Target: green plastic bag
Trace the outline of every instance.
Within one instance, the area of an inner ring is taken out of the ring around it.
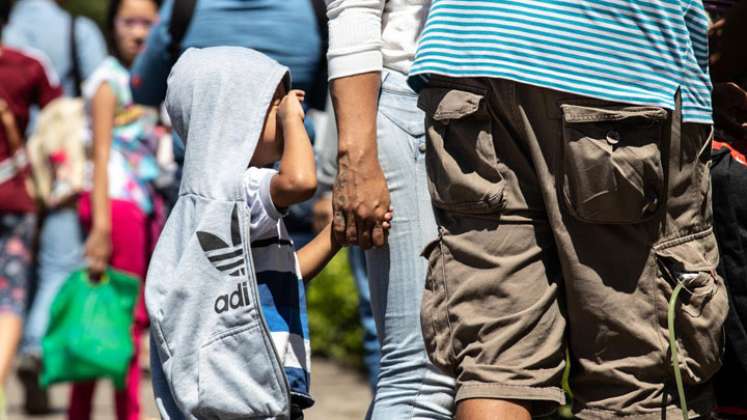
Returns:
[[[131,334],[134,317],[134,308],[139,295],[140,281],[135,277],[113,270],[107,270],[98,282],[91,281],[86,270],[79,270],[70,275],[54,299],[51,309],[49,326],[42,342],[43,371],[40,380],[42,387],[59,382],[76,382],[101,378],[111,378],[118,389],[124,388],[126,373],[134,352],[134,345]]]

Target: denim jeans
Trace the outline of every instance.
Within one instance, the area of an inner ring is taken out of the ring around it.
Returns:
[[[367,370],[370,388],[375,391],[377,380],[378,379],[381,353],[379,343],[376,332],[376,324],[373,316],[371,304],[370,290],[364,251],[358,247],[352,247],[348,249],[348,256],[350,268],[355,282],[358,293],[358,299],[359,315],[363,333],[363,362]]]
[[[40,235],[40,240],[37,275],[38,283],[37,289],[26,319],[21,350],[22,354],[41,355],[41,342],[49,322],[49,311],[55,296],[66,279],[71,272],[83,266],[83,239],[77,212],[74,208],[63,208],[48,213],[44,220]]]
[[[426,261],[419,255],[426,244],[437,236],[437,229],[427,187],[425,160],[424,113],[417,108],[417,95],[406,85],[406,77],[402,74],[384,71],[377,120],[379,159],[386,177],[394,210],[387,247],[366,251],[372,305],[382,352],[377,390],[368,418],[376,420],[439,419],[451,419],[454,406],[454,380],[443,374],[430,363],[425,351],[420,324],[420,306],[426,273]]]

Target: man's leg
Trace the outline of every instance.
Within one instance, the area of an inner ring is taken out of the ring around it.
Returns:
[[[561,284],[555,248],[533,164],[527,155],[509,111],[515,107],[513,85],[492,86],[487,80],[434,78],[426,89],[421,92],[419,104],[426,112],[428,178],[440,233],[440,238],[425,249],[429,264],[421,316],[425,342],[432,361],[457,380],[458,419],[511,419],[551,413],[564,401],[561,379],[565,361],[564,334],[566,325],[557,300]]]
[[[483,399],[471,399],[462,401],[458,404],[456,418],[458,420],[530,420],[531,416],[529,404],[503,400]]]
[[[719,257],[711,226],[708,126],[681,122],[679,113],[655,107],[634,107],[517,84],[515,116],[541,182],[542,193],[565,280],[563,291],[572,367],[570,385],[574,395],[574,413],[581,419],[632,417],[639,419],[681,418],[679,399],[671,363],[670,336],[674,336],[679,352],[678,368],[682,375],[691,418],[709,415],[712,402],[710,379],[720,364],[723,321],[728,307],[723,281],[714,272]],[[678,299],[673,292],[677,285],[684,287]],[[668,306],[674,305],[674,319],[669,319]],[[675,324],[674,331],[668,327],[669,320]]]

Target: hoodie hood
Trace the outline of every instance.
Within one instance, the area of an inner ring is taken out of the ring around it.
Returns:
[[[187,146],[180,194],[191,193],[214,199],[240,200],[241,175],[247,168],[263,129],[266,115],[278,85],[283,82],[290,91],[290,79],[288,69],[270,58],[254,50],[238,47],[215,47],[202,49],[192,48],[183,53],[169,75],[166,108],[174,129]]]

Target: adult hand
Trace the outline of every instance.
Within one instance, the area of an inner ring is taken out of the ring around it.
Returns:
[[[713,95],[712,96],[713,100],[714,118],[716,125],[731,135],[736,139],[744,141],[747,140],[747,91],[735,83],[719,83],[714,85]]]
[[[338,160],[338,172],[333,189],[333,230],[336,241],[343,245],[357,245],[364,249],[368,249],[373,246],[381,247],[386,244],[387,234],[383,224],[390,207],[390,196],[384,174],[376,156],[366,156],[356,159],[348,154],[341,154]]]
[[[85,254],[88,266],[89,273],[92,278],[99,278],[107,268],[112,253],[111,234],[103,230],[94,228],[90,233],[85,244]]]

